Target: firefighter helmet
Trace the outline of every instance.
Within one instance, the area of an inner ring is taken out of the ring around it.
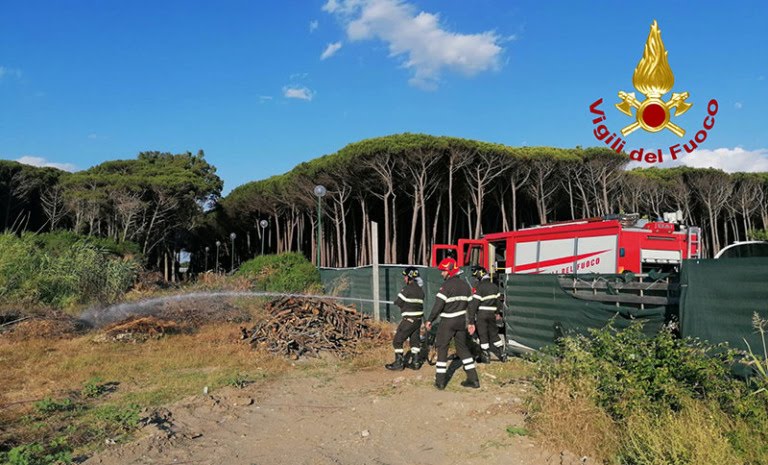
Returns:
[[[439,263],[438,268],[441,271],[448,272],[449,275],[452,276],[456,275],[459,271],[458,265],[455,259],[451,258],[445,258]]]
[[[402,270],[402,274],[412,280],[418,278],[420,275],[419,270],[415,267],[411,266]]]
[[[472,267],[472,276],[479,280],[488,275],[488,271],[483,267],[478,265]]]

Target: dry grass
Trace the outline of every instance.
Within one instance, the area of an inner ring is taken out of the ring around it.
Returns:
[[[568,450],[580,456],[587,456],[599,461],[613,458],[619,449],[618,428],[607,414],[595,404],[593,399],[594,387],[585,380],[576,380],[569,382],[562,379],[555,379],[542,388],[530,405],[529,420],[530,424],[544,442],[553,447],[562,450]]]
[[[729,443],[723,433],[731,422],[716,406],[708,406],[702,402],[687,401],[680,412],[665,412],[660,415],[641,414],[628,418],[627,431],[623,439],[622,462],[640,465],[664,465],[668,464],[715,465],[743,463]]]
[[[282,372],[290,367],[290,361],[252,351],[249,345],[239,341],[240,333],[238,324],[221,324],[203,327],[195,334],[181,334],[148,341],[142,344],[106,344],[93,342],[94,335],[59,340],[37,339],[22,341],[0,340],[0,363],[4,368],[0,373],[0,405],[40,399],[47,396],[56,396],[68,391],[78,391],[90,379],[96,378],[119,383],[118,396],[130,397],[134,401],[154,405],[197,392],[205,386],[213,387],[221,384],[237,373],[254,373],[261,377]]]
[[[253,285],[253,280],[247,277],[239,276],[228,276],[209,272],[199,275],[196,283],[192,287],[196,290],[218,290],[241,291],[250,291]]]

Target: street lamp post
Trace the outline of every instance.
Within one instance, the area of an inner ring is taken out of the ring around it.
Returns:
[[[231,270],[229,271],[233,271],[234,269],[235,252],[234,243],[236,236],[236,235],[233,231],[230,235],[231,243]]]
[[[218,273],[219,271],[219,253],[221,242],[222,241],[217,240],[215,244],[216,246],[216,261],[215,272]]]
[[[208,255],[210,248],[211,247],[207,246],[205,248],[205,263],[204,272],[207,272],[208,270]]]
[[[318,200],[317,215],[317,255],[317,267],[320,268],[321,264],[321,248],[322,226],[321,204],[322,198],[327,194],[327,189],[322,185],[316,185],[313,191],[316,196]]]
[[[269,223],[266,219],[262,219],[259,223],[260,227],[262,228],[261,235],[261,255],[264,255],[264,249],[265,231],[269,224]]]

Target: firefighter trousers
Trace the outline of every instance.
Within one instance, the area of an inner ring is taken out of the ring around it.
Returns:
[[[404,317],[399,324],[394,337],[393,344],[395,354],[404,354],[403,345],[406,340],[410,340],[410,351],[415,356],[420,353],[420,335],[421,317]]]
[[[474,359],[467,345],[468,335],[465,316],[461,315],[453,318],[442,318],[439,325],[435,342],[435,346],[437,351],[436,374],[436,383],[442,385],[447,384],[448,358],[448,350],[450,342],[453,338],[458,357],[460,358],[468,380],[471,381],[479,381],[477,373]]]
[[[477,315],[476,320],[478,336],[480,340],[480,346],[483,351],[492,350],[497,357],[501,359],[502,350],[504,350],[504,343],[500,335],[496,320],[496,311],[480,310]]]

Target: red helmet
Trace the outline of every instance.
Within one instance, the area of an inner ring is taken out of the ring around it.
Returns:
[[[439,263],[438,268],[440,271],[444,271],[448,272],[450,276],[454,276],[458,273],[459,269],[458,265],[455,259],[451,258],[445,258]]]

